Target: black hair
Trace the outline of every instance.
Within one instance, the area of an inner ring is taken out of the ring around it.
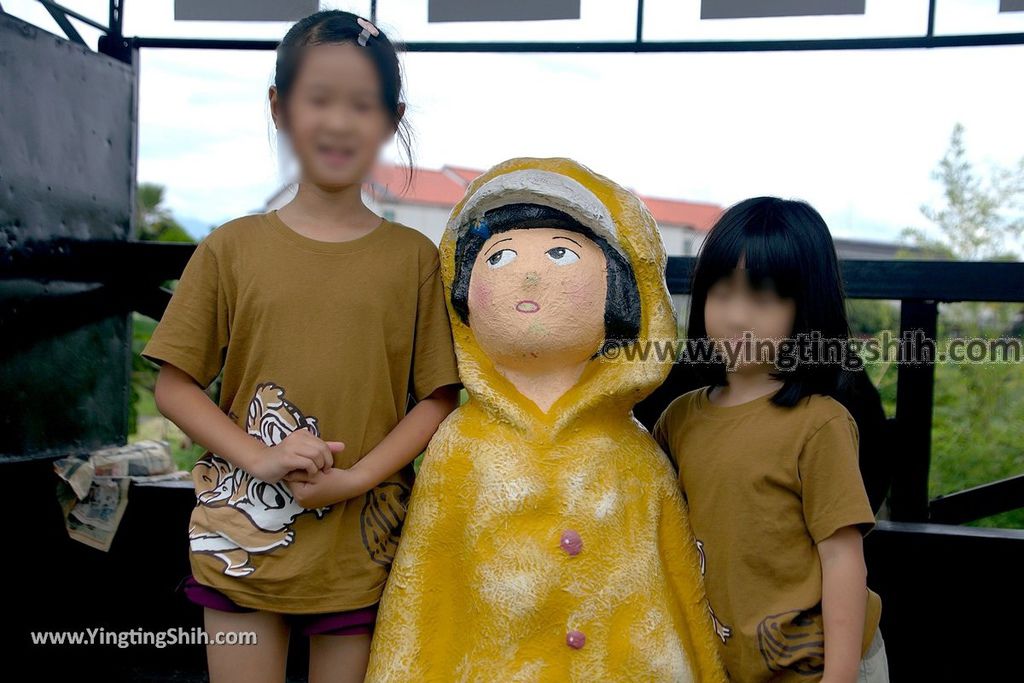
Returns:
[[[513,203],[486,211],[481,219],[474,222],[460,237],[456,245],[454,278],[450,297],[452,305],[463,323],[469,325],[468,295],[472,269],[482,247],[492,235],[515,229],[544,228],[556,228],[581,234],[597,244],[606,257],[607,285],[605,316],[605,341],[603,349],[625,345],[637,340],[640,327],[640,297],[634,273],[627,259],[603,238],[571,216],[557,209],[533,203]]]
[[[282,102],[286,99],[291,90],[301,65],[305,48],[316,45],[352,43],[358,46],[358,39],[364,28],[358,23],[358,15],[340,10],[322,10],[297,21],[288,31],[277,47],[274,86]],[[403,99],[403,81],[396,47],[383,32],[379,30],[379,35],[368,37],[365,47],[360,46],[374,65],[380,81],[382,102],[388,114],[408,163],[408,178],[410,182],[413,166],[412,143],[412,131],[402,111]]]
[[[730,277],[742,258],[750,286],[761,290],[770,289],[780,296],[795,300],[795,317],[791,338],[796,340],[794,352],[799,361],[791,367],[779,369],[773,376],[784,381],[783,387],[771,398],[774,404],[789,407],[813,393],[835,396],[842,391],[848,376],[841,363],[827,357],[822,344],[813,343],[812,336],[820,335],[821,340],[838,340],[844,353],[852,353],[842,280],[835,247],[825,221],[815,209],[805,202],[771,197],[757,197],[742,201],[726,210],[712,228],[700,250],[693,273],[690,310],[687,334],[691,341],[709,341],[705,324],[705,306],[709,291],[719,280]],[[712,385],[723,386],[726,382],[726,368],[722,358],[700,367],[702,379]]]

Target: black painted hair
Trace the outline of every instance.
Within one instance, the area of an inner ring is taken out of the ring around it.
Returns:
[[[851,352],[843,286],[835,247],[826,224],[818,212],[805,202],[769,197],[756,197],[739,202],[723,213],[709,233],[699,253],[693,274],[688,336],[692,340],[707,340],[705,305],[709,290],[720,280],[731,276],[742,258],[750,285],[756,289],[771,289],[780,296],[795,300],[794,339],[817,332],[825,340],[840,340],[846,352]],[[849,375],[838,362],[823,363],[819,356],[827,352],[820,344],[807,343],[800,362],[791,368],[778,371],[775,376],[785,384],[771,399],[777,406],[792,406],[805,397],[815,393],[834,396],[843,389]],[[722,386],[727,382],[724,361],[697,365],[705,383]]]
[[[531,203],[514,203],[488,210],[481,219],[470,225],[458,240],[456,247],[454,280],[451,295],[452,306],[464,324],[469,324],[468,296],[472,269],[482,247],[492,235],[515,229],[556,228],[581,234],[597,244],[605,255],[607,268],[607,289],[605,315],[605,349],[637,341],[640,325],[640,297],[634,273],[628,261],[602,237],[566,213],[550,207]]]
[[[290,93],[302,62],[304,48],[316,45],[352,43],[358,46],[358,38],[363,29],[357,21],[359,17],[352,13],[340,10],[322,10],[297,21],[288,31],[278,46],[274,82],[279,98],[284,101]],[[365,47],[360,46],[373,64],[379,77],[383,104],[389,115],[410,170],[410,180],[413,166],[411,129],[402,111],[403,97],[403,81],[396,47],[381,30],[378,35],[369,37]]]

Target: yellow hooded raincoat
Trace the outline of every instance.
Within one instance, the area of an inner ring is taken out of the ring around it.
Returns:
[[[577,383],[544,413],[495,370],[453,308],[447,297],[460,373],[470,399],[443,422],[428,448],[414,488],[401,540],[380,607],[367,678],[371,681],[724,681],[702,584],[699,557],[670,463],[632,413],[632,407],[663,381],[671,366],[671,354],[630,361],[599,356],[590,362]],[[641,201],[615,183],[570,160],[521,158],[501,163],[473,182],[453,211],[440,246],[442,277],[450,295],[457,235],[467,203],[503,184],[509,202],[549,204],[548,186],[580,183],[597,200],[615,234],[602,234],[625,254],[634,271],[642,304],[638,350],[649,340],[675,341],[676,325],[664,278],[666,259],[658,228]],[[577,534],[576,555],[565,551],[565,531]]]

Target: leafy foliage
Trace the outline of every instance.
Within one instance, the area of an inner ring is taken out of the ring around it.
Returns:
[[[1024,473],[1024,366],[1020,363],[987,363],[983,364],[938,364],[936,371],[929,494],[934,497]],[[943,186],[943,202],[938,206],[922,206],[922,215],[933,225],[929,231],[908,227],[903,239],[935,258],[966,260],[1017,260],[1019,243],[1024,230],[1024,158],[1010,168],[992,167],[987,175],[980,174],[968,158],[962,124],[955,125],[947,151],[932,175]],[[1021,304],[992,304],[979,301],[940,305],[938,340],[960,337],[1000,338],[1020,335],[1024,318]],[[890,412],[895,406],[895,372],[888,368],[875,368],[880,389]],[[980,521],[976,525],[1024,528],[1024,508]]]

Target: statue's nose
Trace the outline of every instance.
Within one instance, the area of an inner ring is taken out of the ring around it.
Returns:
[[[540,275],[535,271],[530,271],[525,274],[524,279],[525,284],[530,286],[535,285],[540,281]]]

